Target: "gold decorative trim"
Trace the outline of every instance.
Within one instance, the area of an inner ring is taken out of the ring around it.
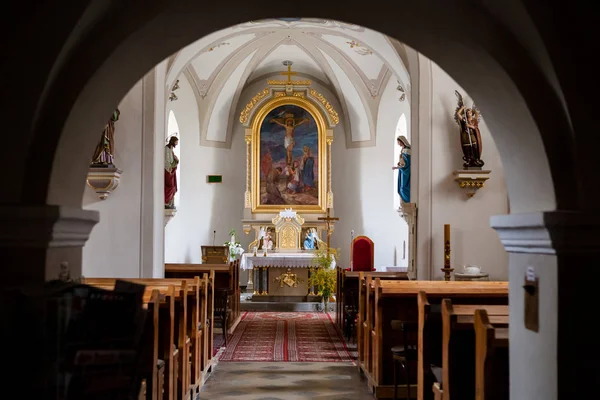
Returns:
[[[305,98],[305,93],[303,92],[294,92],[293,95],[294,97]]]
[[[337,125],[339,122],[339,116],[338,114],[333,107],[322,94],[318,93],[315,89],[311,89],[308,93],[312,96],[318,101],[323,104],[329,115],[331,120],[332,120],[333,124]]]
[[[275,92],[274,95],[275,98],[286,96],[286,93],[284,92]]]
[[[251,203],[251,191],[246,191],[245,194],[245,208],[251,208],[252,204]]]
[[[269,80],[266,82],[270,85],[282,85],[280,86],[291,85],[309,86],[313,83],[312,82],[311,80],[299,80],[295,81],[279,80]]]
[[[243,124],[247,123],[249,118],[249,115],[251,111],[258,102],[264,98],[269,95],[269,90],[270,89],[266,88],[261,91],[262,92],[257,93],[246,106],[240,115],[240,122]]]
[[[318,131],[318,165],[325,166],[327,161],[327,149],[326,145],[327,123],[324,113],[318,105],[308,99],[304,98],[289,96],[284,97],[272,98],[264,103],[258,111],[254,114],[252,122],[252,133],[253,137],[251,161],[252,168],[251,185],[250,191],[252,192],[252,213],[278,214],[278,213],[291,205],[267,205],[260,204],[260,169],[256,166],[260,166],[260,128],[264,120],[270,111],[280,106],[289,105],[296,105],[306,110],[314,119],[316,123]],[[318,178],[315,177],[318,183],[318,204],[312,205],[297,205],[293,207],[295,211],[303,213],[325,213],[327,201],[327,167],[318,169]]]

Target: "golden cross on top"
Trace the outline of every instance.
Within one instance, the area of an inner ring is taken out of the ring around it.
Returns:
[[[329,255],[330,249],[330,239],[332,231],[331,230],[331,223],[334,221],[339,221],[339,218],[330,216],[330,210],[328,207],[326,217],[319,217],[318,220],[323,221],[325,221],[327,225],[327,252]]]
[[[283,64],[287,66],[287,72],[280,72],[280,75],[287,75],[287,81],[288,83],[292,83],[291,77],[293,76],[291,75],[297,75],[297,72],[292,72],[291,69],[292,62],[290,61],[284,61]]]

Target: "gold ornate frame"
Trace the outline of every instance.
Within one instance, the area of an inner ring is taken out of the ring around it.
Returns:
[[[294,205],[293,210],[306,214],[314,213],[321,214],[326,212],[327,200],[327,184],[328,176],[327,172],[328,166],[327,160],[326,125],[325,118],[319,109],[312,103],[308,100],[302,97],[286,97],[276,97],[264,104],[254,117],[252,124],[252,172],[251,176],[252,198],[252,213],[277,213],[291,207],[291,205],[260,205],[260,128],[265,118],[269,112],[278,107],[286,105],[294,105],[303,108],[311,114],[317,124],[318,132],[318,205]]]

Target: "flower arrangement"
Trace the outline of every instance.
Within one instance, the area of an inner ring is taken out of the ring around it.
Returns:
[[[308,280],[308,285],[318,287],[318,294],[322,296],[325,304],[329,303],[329,299],[336,290],[337,282],[337,271],[331,267],[333,260],[338,258],[339,253],[339,249],[329,249],[329,253],[326,249],[317,249],[314,254],[315,254],[313,261],[317,268],[311,275]]]
[[[230,236],[230,240],[224,243],[224,245],[229,247],[229,255],[230,261],[231,261],[235,260],[236,256],[237,255],[242,254],[244,251],[242,247],[240,242],[237,239],[236,229],[231,229],[228,234]]]

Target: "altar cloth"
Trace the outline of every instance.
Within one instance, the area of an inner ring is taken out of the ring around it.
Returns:
[[[279,267],[286,268],[304,268],[315,267],[313,260],[315,256],[313,252],[306,252],[302,253],[267,253],[266,257],[262,254],[254,256],[249,253],[244,253],[241,258],[240,263],[240,268],[243,270],[249,270],[255,267],[268,267],[275,268]],[[335,260],[333,258],[331,268],[335,268],[336,264]]]

